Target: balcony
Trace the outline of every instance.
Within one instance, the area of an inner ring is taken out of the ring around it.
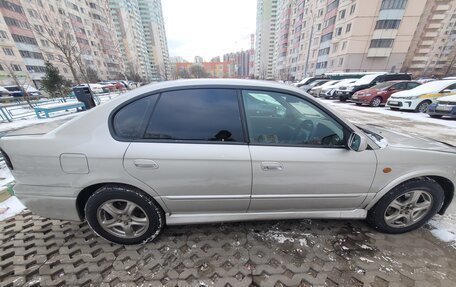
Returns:
[[[367,57],[375,57],[373,58],[382,57],[389,57],[391,53],[392,49],[393,48],[369,48],[368,51]]]

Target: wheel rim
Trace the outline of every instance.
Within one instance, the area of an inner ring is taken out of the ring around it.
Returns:
[[[381,100],[378,98],[374,98],[373,103],[372,101],[372,106],[377,107],[381,104]]]
[[[420,190],[415,190],[403,194],[399,196],[391,202],[388,206],[385,211],[384,218],[387,225],[394,228],[403,227],[407,227],[414,224],[418,222],[427,215],[430,211],[432,207],[432,196],[428,192]]]
[[[418,110],[420,111],[418,112],[425,113],[427,111],[429,104],[428,102],[424,102],[422,103],[421,103]]]
[[[101,227],[110,234],[124,238],[135,238],[144,234],[148,229],[150,222],[148,217],[144,210],[138,205],[128,200],[120,199],[114,199],[105,202],[97,209],[97,218]]]

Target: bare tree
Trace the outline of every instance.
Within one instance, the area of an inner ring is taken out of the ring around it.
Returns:
[[[6,67],[7,72],[9,75],[13,80],[16,86],[19,88],[23,95],[24,100],[26,101],[29,106],[29,107],[33,109],[33,106],[31,102],[30,97],[28,93],[24,87],[23,87],[26,82],[27,81],[21,81],[19,78],[10,66],[11,65],[7,64],[3,66]]]
[[[168,79],[168,75],[167,70],[164,63],[159,63],[161,64],[156,65],[156,68],[157,74],[160,78],[162,80],[167,81]]]

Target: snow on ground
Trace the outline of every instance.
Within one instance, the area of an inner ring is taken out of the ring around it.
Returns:
[[[456,120],[443,118],[441,119],[433,119],[428,115],[424,113],[417,113],[410,111],[396,111],[383,107],[377,107],[379,108],[364,106],[358,106],[353,103],[343,103],[339,101],[329,100],[324,100],[320,99],[323,103],[328,105],[332,107],[338,107],[339,109],[342,104],[344,109],[348,109],[355,110],[363,112],[368,112],[387,115],[390,116],[394,116],[415,121],[427,123],[431,123],[435,124],[442,125],[452,128],[456,128]]]
[[[0,202],[0,221],[4,220],[17,214],[21,212],[25,209],[25,207],[15,196],[11,196],[6,200],[2,202]]]
[[[440,215],[436,215],[430,220],[429,224],[431,227],[431,233],[436,237],[442,241],[446,242],[455,249],[456,247],[456,214],[447,214],[442,216]]]

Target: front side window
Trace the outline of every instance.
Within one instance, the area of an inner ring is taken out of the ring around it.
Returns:
[[[210,141],[244,142],[244,140],[238,101],[236,90],[222,89],[189,89],[162,93],[151,118],[145,133],[145,139],[164,140],[177,140]]]
[[[246,90],[242,92],[247,122],[250,144],[288,145],[318,146],[333,147],[344,147],[344,128],[330,116],[322,110],[313,104],[299,97],[287,94],[271,92]]]

